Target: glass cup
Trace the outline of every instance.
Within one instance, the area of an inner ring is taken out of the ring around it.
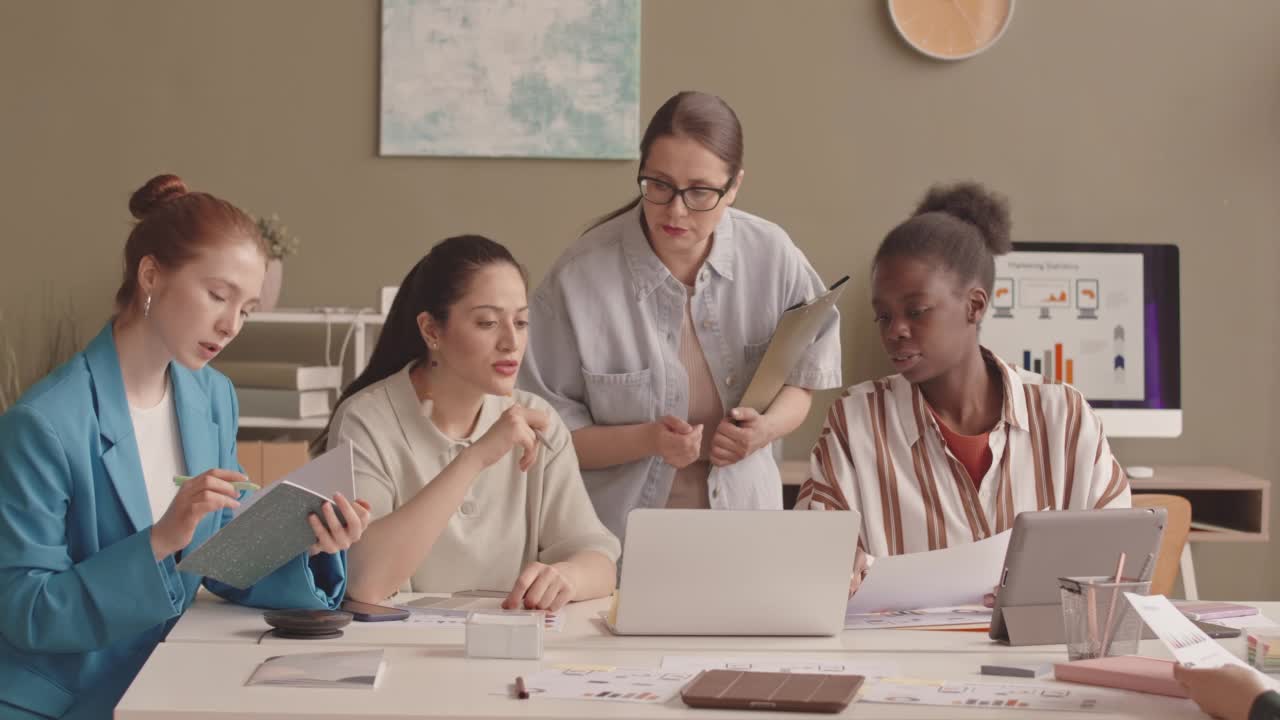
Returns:
[[[1069,661],[1136,654],[1144,625],[1141,618],[1123,596],[1127,592],[1142,595],[1149,595],[1150,581],[1141,581],[1122,577],[1119,583],[1111,576],[1059,578],[1064,628]]]

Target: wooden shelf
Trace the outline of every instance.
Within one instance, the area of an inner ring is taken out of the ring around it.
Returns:
[[[352,361],[352,377],[358,377],[363,371],[367,362],[367,343],[366,332],[369,328],[384,325],[387,315],[369,308],[352,308],[346,307],[314,308],[281,308],[251,313],[245,322],[266,324],[333,325],[352,326],[351,336],[353,356]],[[239,417],[238,429],[321,430],[326,426],[329,416],[295,419],[251,416]]]
[[[1192,521],[1223,528],[1219,530],[1192,529],[1187,540],[1191,542],[1269,542],[1270,510],[1270,482],[1227,467],[1215,466],[1155,466],[1153,478],[1130,478],[1132,491],[1136,494],[1159,493],[1181,496],[1190,501],[1192,506]]]
[[[384,324],[386,319],[386,315],[369,308],[335,308],[329,309],[307,308],[279,308],[274,310],[250,313],[246,322],[279,323],[312,324],[339,323],[345,324],[357,321],[370,324]]]

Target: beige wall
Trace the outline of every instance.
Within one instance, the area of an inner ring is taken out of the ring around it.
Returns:
[[[1280,168],[1280,58],[1274,39],[1280,28],[1280,4],[1267,0],[1208,3],[1197,0],[1022,0],[1006,36],[989,54],[958,64],[936,64],[912,53],[897,39],[881,1],[645,0],[643,17],[642,113],[646,118],[671,92],[692,87],[719,93],[735,106],[746,127],[748,173],[739,206],[782,223],[828,279],[849,272],[856,280],[843,305],[846,381],[885,372],[865,301],[867,261],[875,245],[932,181],[975,177],[1012,197],[1016,239],[1169,242],[1182,246],[1185,432],[1180,440],[1116,442],[1123,461],[1226,463],[1273,479],[1277,474],[1277,287]],[[170,171],[259,213],[277,211],[304,239],[303,253],[287,265],[284,299],[287,304],[373,304],[378,286],[395,283],[434,240],[463,231],[489,234],[511,246],[537,279],[588,219],[629,198],[635,167],[625,162],[377,158],[379,4],[371,0],[76,1],[11,0],[0,6],[0,305],[11,319],[36,316],[42,297],[73,299],[86,334],[102,323],[117,283],[128,193],[156,171]],[[1225,545],[1197,550],[1202,589],[1211,596],[1256,597],[1280,594],[1280,575],[1266,546]],[[828,399],[823,397],[811,421],[787,446],[791,457],[804,454]],[[238,351],[260,355],[271,337],[248,334]]]

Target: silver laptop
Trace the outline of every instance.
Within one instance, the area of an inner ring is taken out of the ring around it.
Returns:
[[[609,630],[621,635],[833,635],[842,632],[861,516],[855,511],[823,511],[819,512],[640,509],[628,515],[618,602]]]

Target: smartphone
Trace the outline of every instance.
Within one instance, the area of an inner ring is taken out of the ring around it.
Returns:
[[[1242,634],[1242,630],[1240,629],[1197,620],[1191,620],[1195,625],[1211,638],[1217,639],[1238,637]]]
[[[473,589],[460,591],[453,593],[451,597],[497,598],[498,599],[505,599],[510,593],[510,591]]]
[[[383,606],[351,600],[344,600],[340,608],[351,613],[356,621],[367,622],[394,621],[409,618],[409,611],[399,608]]]

